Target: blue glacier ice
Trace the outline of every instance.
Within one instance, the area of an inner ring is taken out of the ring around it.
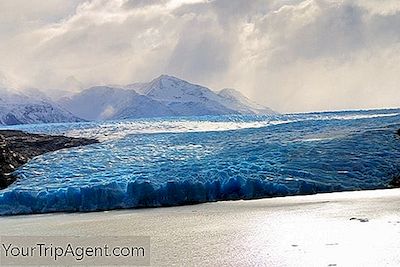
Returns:
[[[400,126],[400,110],[372,110],[368,111],[355,111],[263,116],[233,116],[174,118],[57,124],[25,125],[6,127],[10,129],[21,129],[29,132],[100,138],[103,142],[87,146],[61,150],[36,157],[15,172],[21,178],[8,188],[0,191],[0,215],[54,212],[94,211],[124,208],[169,206],[221,200],[247,199],[350,190],[386,188],[393,176],[400,174],[400,139],[395,133]]]

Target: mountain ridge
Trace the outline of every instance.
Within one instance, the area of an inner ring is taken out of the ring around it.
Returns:
[[[224,115],[233,114],[275,114],[275,112],[268,108],[255,103],[236,90],[230,89],[229,94],[223,90],[216,92],[206,87],[188,82],[173,76],[167,75],[162,75],[147,83],[135,83],[126,85],[100,86],[91,87],[66,99],[62,99],[59,103],[61,106],[80,117],[88,120],[121,119],[147,117],[178,116]],[[117,101],[110,95],[104,95],[102,91],[104,87],[108,88],[113,91],[115,95],[125,95],[122,100]],[[80,112],[82,106],[86,107],[92,113]],[[105,111],[109,116],[102,116]],[[99,106],[103,110],[96,110]],[[89,108],[93,104],[95,108]]]
[[[36,97],[33,90],[31,94],[24,94],[20,92],[12,92],[4,88],[0,88],[0,125],[32,124],[37,123],[47,123],[70,122],[77,122],[84,121],[45,97],[38,92]]]
[[[61,98],[54,102],[51,97],[38,89],[30,88],[23,92],[0,88],[0,125],[67,122],[128,119],[156,117],[219,115],[239,114],[277,114],[268,108],[258,104],[243,95],[235,89],[223,89],[219,91],[214,91],[202,85],[194,84],[170,75],[162,75],[146,83],[134,83],[126,85],[107,85],[93,86],[81,91]]]

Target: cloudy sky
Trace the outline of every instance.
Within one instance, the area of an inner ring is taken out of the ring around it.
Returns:
[[[19,89],[29,87],[41,88],[50,92],[65,90],[77,90],[99,84],[124,84],[141,81],[148,81],[162,74],[170,74],[217,90],[227,87],[236,88],[248,96],[280,112],[291,112],[317,110],[400,107],[400,1],[396,0],[182,0],[50,0],[1,0],[0,8],[0,86]]]

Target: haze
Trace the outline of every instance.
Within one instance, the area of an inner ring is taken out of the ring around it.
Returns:
[[[218,0],[212,1],[190,0],[124,0],[102,1],[59,0],[45,1],[4,0],[0,2],[0,86],[17,90],[29,88],[39,88],[51,94],[61,94],[65,91],[78,91],[93,85],[106,84],[124,84],[150,80],[162,74],[169,74],[216,90],[228,87],[235,88],[256,101],[280,112],[295,112],[320,110],[400,107],[400,64],[400,2],[395,0],[284,0],[278,1]]]

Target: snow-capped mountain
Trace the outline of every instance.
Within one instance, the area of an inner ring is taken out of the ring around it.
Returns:
[[[275,112],[271,109],[267,107],[258,104],[246,97],[238,91],[234,89],[229,88],[225,88],[218,92],[218,95],[224,99],[223,104],[224,105],[243,114],[274,114]]]
[[[66,109],[80,117],[89,120],[96,120],[119,119],[144,117],[167,116],[172,114],[169,109],[160,103],[145,96],[139,94],[133,90],[125,89],[116,87],[102,86],[95,86],[81,92],[71,97],[60,99],[59,103]]]
[[[148,83],[137,83],[124,86],[97,86],[90,88],[68,98],[64,98],[59,101],[59,104],[71,112],[82,118],[90,120],[117,119],[128,118],[151,117],[174,116],[209,115],[244,114],[270,114],[274,113],[271,109],[264,107],[253,102],[234,89],[225,89],[217,93],[205,87],[193,84],[175,77],[162,75]]]
[[[228,107],[223,104],[223,99],[214,92],[207,88],[199,85],[195,85],[175,77],[164,75],[161,76],[146,84],[143,84],[142,87],[137,89],[138,92],[152,99],[159,101],[171,109],[174,114],[183,116],[188,115],[216,115],[237,114],[237,111]]]
[[[16,92],[12,92],[4,88],[0,88],[0,125],[30,124],[33,123],[46,123],[69,122],[77,122],[82,120],[49,100],[39,93],[33,94],[34,90],[30,90],[28,95]]]

